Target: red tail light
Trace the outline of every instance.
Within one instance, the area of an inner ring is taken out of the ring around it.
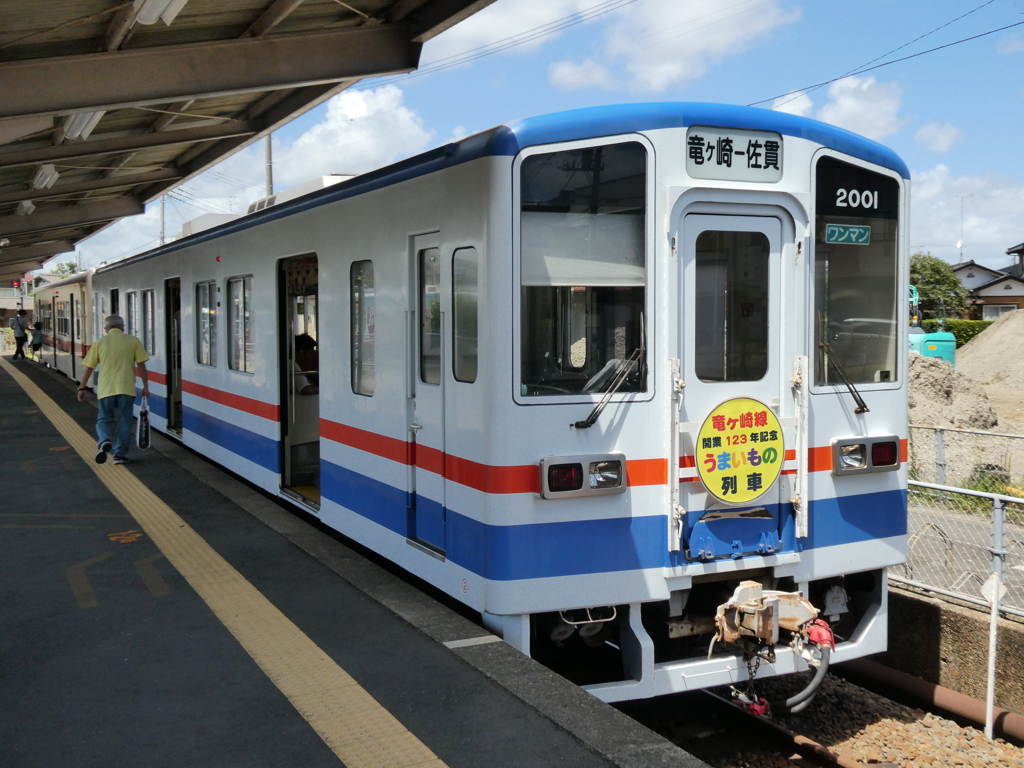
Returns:
[[[873,466],[890,466],[898,463],[898,445],[894,442],[878,442],[871,445],[871,460]]]
[[[580,490],[583,486],[583,469],[580,463],[554,465],[548,468],[548,489],[555,492],[573,491]]]

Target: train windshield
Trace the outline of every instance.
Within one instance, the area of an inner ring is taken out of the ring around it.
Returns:
[[[625,366],[632,370],[618,391],[633,392],[644,390],[643,318],[646,284],[645,240],[647,152],[640,143],[629,142],[530,156],[521,165],[521,383],[523,395],[601,393]]]
[[[896,379],[899,329],[898,311],[906,289],[897,290],[899,185],[895,179],[826,156],[817,163],[816,174],[815,259],[815,309],[816,346],[822,352],[817,357],[815,381],[819,385],[842,385],[842,370],[855,385],[892,381]]]

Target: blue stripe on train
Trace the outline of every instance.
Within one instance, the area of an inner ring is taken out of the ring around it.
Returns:
[[[281,473],[280,463],[279,442],[184,405],[182,411],[183,431],[191,432],[219,446],[275,473]]]
[[[485,578],[498,581],[624,571],[684,564],[681,554],[668,552],[666,519],[664,515],[504,526],[488,525],[448,509],[445,554],[450,561]],[[811,503],[809,536],[798,543],[802,550],[897,536],[906,534],[906,494],[896,490],[820,501]],[[321,495],[403,536],[409,535],[405,491],[323,460]]]

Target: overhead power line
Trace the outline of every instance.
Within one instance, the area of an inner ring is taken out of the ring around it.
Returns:
[[[874,66],[866,66],[837,77],[809,86],[750,103],[748,106],[755,106],[796,94],[806,93],[838,81],[847,77],[859,75],[918,57],[985,37],[993,34],[1024,25],[1024,22],[1018,22],[1013,24],[1005,26],[923,51],[881,63]]]

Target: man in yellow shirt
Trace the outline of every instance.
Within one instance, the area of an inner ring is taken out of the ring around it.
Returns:
[[[107,334],[94,343],[83,361],[84,370],[77,396],[82,403],[93,370],[99,367],[97,394],[99,404],[97,424],[98,450],[94,460],[98,463],[105,463],[108,453],[114,450],[113,464],[125,464],[131,440],[136,371],[141,379],[143,396],[149,396],[148,377],[145,362],[150,358],[139,339],[124,333],[124,321],[118,314],[105,317],[104,327]]]

